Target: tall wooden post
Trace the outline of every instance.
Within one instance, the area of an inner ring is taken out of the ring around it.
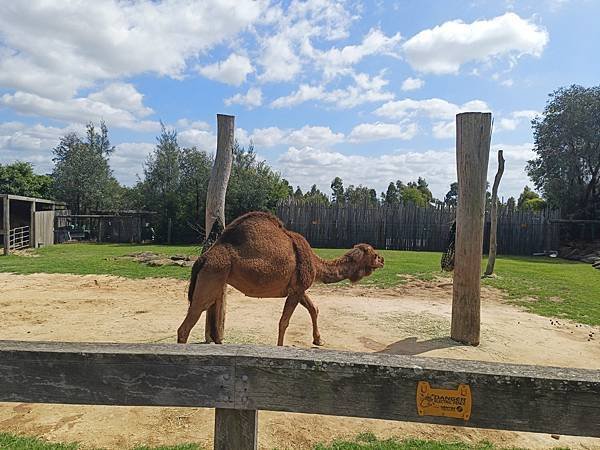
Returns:
[[[32,249],[36,247],[35,240],[35,203],[34,201],[29,204],[29,245]]]
[[[205,239],[203,244],[202,253],[206,252],[222,232],[225,226],[225,201],[227,188],[232,168],[235,124],[235,116],[217,114],[217,146],[214,164],[211,173],[207,193],[205,216]],[[205,341],[208,343],[212,341],[211,334],[211,324],[215,325],[218,336],[223,336],[226,305],[226,297],[218,308],[214,305],[207,309],[205,331]]]
[[[3,199],[3,218],[4,240],[4,255],[9,255],[10,251],[10,202],[9,197],[5,196]]]
[[[456,117],[456,142],[458,185],[458,203],[456,217],[456,234],[451,333],[451,338],[456,341],[472,345],[478,345],[480,341],[480,280],[483,243],[483,232],[485,205],[486,180],[489,157],[491,133],[491,113],[470,113],[460,113]]]
[[[494,271],[497,249],[497,231],[498,209],[498,189],[504,170],[504,165],[505,161],[503,157],[503,151],[498,149],[498,166],[492,190],[492,201],[490,215],[491,222],[490,227],[490,236],[488,260],[487,266],[484,274],[487,276],[491,276]]]

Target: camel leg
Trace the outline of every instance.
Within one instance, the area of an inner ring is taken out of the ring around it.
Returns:
[[[221,344],[224,336],[224,329],[226,305],[226,286],[224,283],[220,295],[207,311],[207,329],[204,335],[208,334],[207,342],[213,342],[217,344]]]
[[[196,279],[196,288],[194,292],[194,297],[188,308],[187,314],[177,333],[178,337],[178,343],[186,343],[191,331],[198,321],[202,313],[217,303],[222,303],[226,286],[227,273],[220,274],[201,272]],[[219,327],[216,327],[216,332],[211,334],[216,343],[220,343],[222,336],[222,328],[219,336]],[[220,306],[216,306],[215,311],[221,311]]]
[[[322,346],[323,342],[321,339],[317,321],[319,310],[312,300],[305,294],[304,294],[300,300],[300,302],[308,311],[310,315],[312,323],[313,329],[313,344],[318,346]]]
[[[289,324],[290,319],[300,299],[297,295],[291,295],[287,297],[281,317],[279,323],[279,330],[277,346],[283,346],[285,332]]]
[[[198,321],[203,311],[207,310],[210,307],[211,303],[210,297],[203,297],[201,298],[197,298],[189,305],[187,314],[184,320],[178,329],[177,334],[177,343],[186,343],[191,331]]]

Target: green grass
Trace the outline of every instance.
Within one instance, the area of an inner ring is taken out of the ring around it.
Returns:
[[[485,442],[477,444],[470,444],[458,442],[451,442],[431,441],[416,439],[411,439],[401,440],[391,439],[381,440],[371,433],[364,433],[359,435],[353,441],[335,441],[328,445],[317,445],[314,450],[493,450],[498,448],[489,443]]]
[[[600,309],[598,305],[600,294],[600,273],[587,264],[549,258],[499,257],[496,264],[496,278],[484,279],[483,284],[498,288],[506,292],[511,300],[533,312],[543,315],[568,318],[585,324],[600,325]],[[117,244],[64,244],[38,249],[36,258],[17,256],[0,257],[0,272],[11,272],[20,274],[47,273],[104,274],[131,278],[164,277],[184,279],[189,278],[189,269],[175,266],[152,267],[120,258],[128,254],[147,251],[168,255],[180,254],[191,255],[199,253],[199,248],[194,246],[131,245]],[[449,276],[439,270],[440,254],[430,252],[382,251],[386,264],[384,269],[375,271],[373,275],[361,281],[361,285],[382,288],[394,287],[406,282],[406,277],[413,277],[423,280],[432,280],[440,276]],[[344,250],[316,249],[319,255],[326,258],[332,258],[343,254]],[[346,281],[340,286],[348,285]]]
[[[364,433],[357,436],[353,441],[336,441],[327,445],[320,444],[314,447],[314,450],[495,450],[499,448],[489,443],[469,444],[457,442],[430,441],[415,439],[400,440],[391,439],[381,440],[371,433]],[[76,443],[69,444],[51,443],[41,439],[4,433],[0,433],[0,449],[5,450],[77,450],[81,447]],[[195,444],[181,444],[183,445],[152,447],[142,446],[133,448],[135,450],[199,450],[203,448]]]
[[[42,439],[0,432],[0,450],[77,450],[81,448],[79,444],[75,443],[68,444],[58,443],[52,443]],[[200,450],[203,448],[195,444],[181,444],[183,445],[153,447],[143,446],[137,446],[132,450]]]

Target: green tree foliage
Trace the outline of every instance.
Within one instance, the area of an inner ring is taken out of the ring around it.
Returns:
[[[421,193],[428,203],[432,201],[433,200],[433,196],[431,192],[428,187],[428,184],[424,178],[419,177],[417,183],[417,188]]]
[[[360,185],[356,187],[353,185],[349,185],[345,193],[346,203],[354,205],[362,205],[373,206],[378,204],[377,192],[373,189]]]
[[[409,183],[406,188],[402,190],[401,194],[401,198],[403,202],[408,203],[414,203],[419,206],[425,206],[429,203],[426,197],[419,188],[413,184],[415,183]]]
[[[457,205],[458,195],[458,182],[454,182],[450,184],[450,188],[448,192],[446,194],[444,201],[445,204],[449,206],[455,206]]]
[[[331,181],[332,197],[332,202],[335,203],[343,204],[345,200],[344,191],[343,181],[340,177],[336,177]]]
[[[294,198],[298,200],[304,198],[304,195],[300,187],[298,185],[297,188],[293,195]]]
[[[148,209],[159,212],[157,227],[157,234],[160,240],[167,240],[168,224],[170,218],[175,226],[173,233],[180,234],[182,227],[181,209],[183,205],[180,188],[182,183],[181,172],[183,153],[177,141],[177,131],[168,129],[163,124],[161,133],[157,138],[157,143],[154,149],[148,156],[145,163],[144,172],[145,179],[143,185],[145,202]]]
[[[528,210],[537,211],[541,211],[545,209],[547,205],[546,201],[544,199],[537,197],[539,198],[534,198],[526,200],[523,205],[521,209]]]
[[[565,88],[561,88],[550,94],[550,98],[541,116],[532,121],[534,136],[534,151],[537,157],[528,163],[527,170],[529,175],[548,202],[551,207],[560,208],[567,213],[582,217],[592,217],[600,206],[600,86],[588,88],[576,85]]]
[[[229,222],[240,215],[249,211],[274,211],[279,201],[288,198],[293,195],[293,189],[286,180],[281,177],[279,173],[275,172],[265,161],[258,160],[252,142],[246,150],[236,142],[234,149],[234,159],[226,199],[226,220]]]
[[[330,203],[327,195],[320,191],[314,183],[310,190],[304,194],[304,200],[310,203],[317,204],[322,204],[327,205]]]
[[[106,126],[102,121],[99,132],[91,122],[86,128],[86,135],[83,139],[73,132],[61,138],[57,147],[53,149],[55,166],[52,174],[54,195],[57,199],[67,202],[75,214],[101,209],[111,208],[114,202],[115,188],[115,180],[110,169],[108,159],[114,148],[110,143]]]
[[[400,197],[398,189],[396,185],[392,182],[390,182],[387,189],[385,193],[382,194],[382,200],[384,204],[389,206],[398,204],[400,201]]]
[[[538,194],[532,190],[526,185],[524,188],[522,193],[521,193],[517,202],[517,207],[520,209],[524,209],[524,206],[527,201],[539,198]]]
[[[11,164],[4,165],[0,164],[0,193],[17,195],[40,198],[48,198],[52,197],[52,178],[47,175],[38,175],[34,173],[31,163],[18,161]]]
[[[507,199],[506,206],[509,209],[514,210],[516,207],[516,202],[515,198],[511,196]]]

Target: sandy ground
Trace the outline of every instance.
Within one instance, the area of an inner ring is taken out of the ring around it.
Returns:
[[[499,291],[484,289],[482,304],[482,344],[478,347],[459,346],[448,339],[451,307],[451,285],[445,281],[427,282],[414,281],[396,289],[332,288],[318,285],[310,294],[320,308],[320,329],[327,348],[360,351],[600,369],[600,327],[589,327],[562,320],[557,321],[531,314],[505,303]],[[186,282],[167,279],[131,280],[115,277],[35,274],[27,276],[0,274],[0,339],[66,341],[125,342],[174,342],[176,329],[185,315],[187,305],[185,300]],[[41,436],[52,441],[78,441],[89,447],[126,448],[139,444],[156,445],[196,442],[211,448],[214,411],[194,408],[159,408],[16,404],[0,404],[0,430]],[[408,423],[292,414],[261,412],[259,422],[259,446],[266,449],[279,448],[306,449],[315,443],[353,436],[360,432],[371,431],[381,437],[448,439],[474,442],[489,440],[499,445],[538,448],[569,446],[573,448],[600,448],[600,439],[561,436],[559,440],[543,434],[506,432]],[[282,299],[250,299],[231,289],[229,293],[226,342],[275,344],[277,324],[283,304]],[[308,347],[311,341],[311,328],[308,313],[300,307],[294,315],[286,336],[286,345]],[[192,342],[199,342],[203,335],[203,326],[198,325],[192,333]],[[598,337],[588,341],[590,331]]]

